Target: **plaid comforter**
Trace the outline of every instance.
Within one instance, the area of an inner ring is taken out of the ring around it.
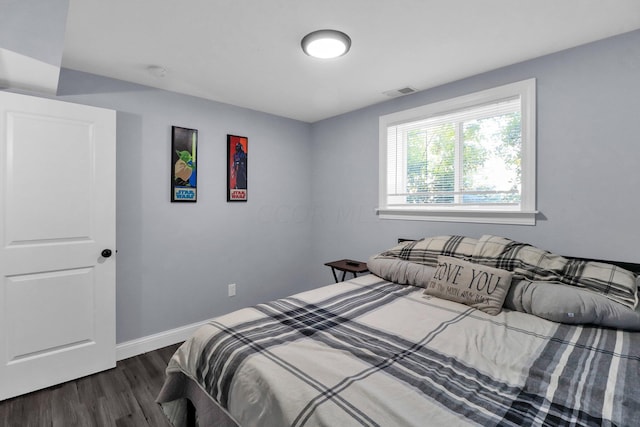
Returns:
[[[167,375],[187,375],[242,426],[446,426],[469,425],[492,426],[575,425],[640,426],[640,333],[556,324],[527,314],[506,310],[495,316],[449,301],[423,297],[421,288],[387,282],[372,274],[242,310],[215,319],[201,329],[176,352],[167,369]]]

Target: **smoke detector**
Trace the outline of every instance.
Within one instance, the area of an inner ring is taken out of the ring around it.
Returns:
[[[391,90],[383,92],[383,94],[389,97],[393,98],[406,95],[417,92],[417,89],[408,86],[403,88]]]
[[[167,69],[165,67],[157,65],[150,65],[146,68],[149,73],[155,77],[159,78],[163,78],[165,77],[167,73]]]

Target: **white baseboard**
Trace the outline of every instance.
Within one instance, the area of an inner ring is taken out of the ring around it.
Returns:
[[[194,333],[196,329],[208,322],[208,320],[203,321],[170,330],[125,342],[116,345],[116,359],[117,361],[132,357],[151,351],[184,341]]]

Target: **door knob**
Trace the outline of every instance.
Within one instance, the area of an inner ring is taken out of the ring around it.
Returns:
[[[109,249],[104,249],[101,253],[102,257],[107,258],[108,258],[112,255],[112,251]]]

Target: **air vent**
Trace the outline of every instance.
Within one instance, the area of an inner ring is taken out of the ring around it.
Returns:
[[[415,88],[409,87],[404,87],[404,88],[386,91],[382,93],[389,97],[397,97],[407,95],[413,93],[417,91]]]

